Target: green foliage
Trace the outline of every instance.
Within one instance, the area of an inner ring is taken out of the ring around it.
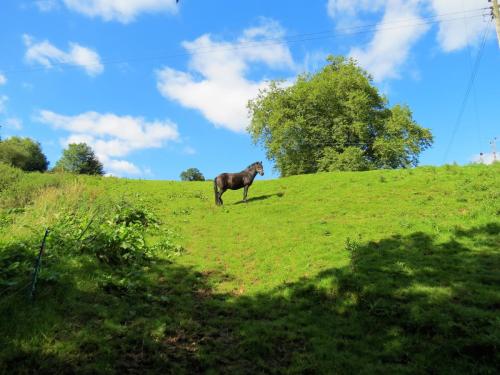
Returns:
[[[292,86],[284,86],[278,81],[272,81],[268,88],[261,91],[256,99],[250,101],[248,106],[252,119],[248,129],[255,143],[261,143],[266,150],[268,158],[274,161],[282,176],[337,170],[362,170],[382,168],[398,168],[418,165],[418,155],[432,144],[432,136],[429,130],[422,128],[413,120],[409,107],[397,105],[388,109],[386,98],[380,95],[376,87],[372,85],[371,77],[352,60],[339,57],[329,57],[327,65],[316,74],[301,74]]]
[[[96,226],[80,239],[82,252],[94,254],[101,262],[114,265],[127,264],[135,262],[140,262],[149,259],[151,255],[150,249],[146,242],[145,236],[147,228],[156,221],[153,215],[148,211],[144,209],[118,205],[112,219],[103,221]]]
[[[94,153],[90,146],[84,143],[79,143],[77,144],[69,144],[67,148],[63,152],[61,159],[56,163],[55,170],[58,171],[62,171],[79,174],[98,175],[103,175],[104,173],[103,166]]]
[[[205,179],[202,173],[196,168],[190,168],[185,171],[183,171],[180,175],[181,180],[184,181],[205,181]]]
[[[14,168],[4,164],[0,164],[0,208],[11,209],[19,209],[31,203],[36,196],[43,190],[51,187],[56,188],[68,183],[71,176],[67,176],[59,174],[50,174],[37,172],[23,173],[20,169]]]
[[[99,260],[105,263],[114,265],[125,264],[142,260],[147,257],[147,248],[144,237],[144,228],[139,224],[124,225],[113,222],[107,222],[99,227],[97,232],[92,234],[92,237],[82,238],[82,251],[94,254]]]
[[[338,152],[334,147],[326,147],[324,150],[323,155],[318,162],[318,171],[365,171],[369,169],[370,165],[365,158],[363,150],[356,147],[350,146],[345,148],[343,152]]]
[[[0,164],[0,194],[5,191],[9,189],[19,181],[24,175],[21,170],[18,169],[5,164]]]
[[[385,125],[384,133],[375,139],[372,146],[374,162],[377,168],[405,168],[417,165],[420,152],[431,146],[433,138],[429,130],[421,127],[412,119],[412,114],[410,110],[407,106],[396,105],[391,110],[391,114]]]
[[[126,202],[122,202],[116,205],[116,212],[113,218],[113,222],[119,225],[123,225],[127,226],[134,225],[139,225],[145,227],[152,227],[157,228],[159,223],[158,219],[156,217],[151,210],[143,205],[133,205]]]
[[[174,232],[170,230],[165,231],[160,240],[152,246],[151,250],[153,254],[162,254],[167,259],[172,259],[183,254],[185,250],[183,246],[175,242],[175,238],[176,236]]]
[[[93,255],[101,262],[111,265],[123,265],[146,261],[152,258],[154,252],[161,249],[147,245],[146,236],[149,230],[159,230],[159,222],[155,215],[148,208],[141,204],[122,201],[118,203],[109,202],[106,206],[99,206],[89,213],[75,213],[74,209],[69,208],[60,212],[57,220],[51,227],[50,244],[59,249],[70,249],[78,253]],[[159,232],[163,241],[171,241],[169,232]]]
[[[22,281],[27,282],[30,271],[33,269],[35,253],[35,243],[23,241],[16,243],[0,243],[0,288],[5,287],[14,287],[20,285]]]
[[[25,171],[38,171],[43,172],[47,170],[49,162],[42,151],[39,143],[29,138],[12,137],[5,140],[0,140],[0,163],[4,163],[21,169]]]
[[[56,281],[65,273],[53,265],[65,259],[74,261],[88,256],[102,264],[125,269],[134,265],[145,265],[158,255],[168,258],[183,253],[183,248],[174,241],[175,235],[172,230],[160,229],[158,220],[151,210],[139,202],[133,204],[125,201],[109,204],[105,206],[97,205],[91,210],[71,204],[81,202],[77,198],[74,202],[66,201],[54,216],[54,220],[48,224],[50,229],[46,244],[46,253],[43,258],[44,280]],[[29,281],[41,239],[33,235],[19,240],[14,238],[9,241],[0,242],[0,287],[13,288],[24,285]],[[1,220],[10,220],[2,226],[7,226],[13,222],[13,211],[4,211]],[[147,233],[154,233],[158,239],[154,245],[149,245],[146,239]]]

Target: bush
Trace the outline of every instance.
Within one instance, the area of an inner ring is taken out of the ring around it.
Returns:
[[[19,168],[25,171],[38,171],[43,172],[47,170],[49,164],[46,157],[42,151],[39,143],[29,138],[13,137],[0,141],[0,162]]]
[[[126,203],[123,203],[116,206],[116,213],[113,220],[116,224],[123,224],[126,226],[137,224],[146,227],[152,226],[157,227],[159,222],[155,215],[149,210],[143,207],[132,206]]]
[[[81,257],[86,259],[85,263],[97,261],[102,264],[111,266],[118,272],[127,272],[136,266],[145,265],[157,255],[161,255],[163,259],[182,254],[183,248],[174,241],[175,235],[171,230],[160,230],[158,220],[151,211],[140,203],[119,202],[115,203],[94,201],[89,207],[87,198],[79,197],[72,201],[67,197],[59,195],[63,200],[62,204],[49,219],[33,222],[32,215],[39,213],[36,209],[28,211],[22,217],[18,217],[16,225],[23,225],[23,218],[28,219],[31,229],[18,231],[13,235],[3,237],[0,243],[0,292],[4,288],[14,289],[30,280],[44,228],[47,226],[51,229],[46,242],[46,253],[43,258],[44,278],[51,277],[55,278],[70,275],[61,268],[61,264],[78,262]],[[157,240],[153,246],[145,238],[149,235],[154,235]],[[50,201],[49,206],[60,203],[57,201]],[[4,219],[9,219],[11,215],[6,215]],[[56,207],[51,207],[52,212]],[[13,224],[9,221],[6,225]]]
[[[71,208],[59,213],[59,220],[53,225],[50,240],[51,246],[67,253],[69,248],[72,254],[88,254],[94,256],[102,263],[115,266],[139,263],[150,260],[156,252],[180,251],[172,241],[172,233],[168,231],[160,233],[161,237],[159,242],[162,246],[150,246],[146,240],[147,233],[152,230],[159,230],[159,222],[154,214],[146,207],[138,203],[119,202],[115,204],[107,202],[104,207],[94,207],[93,212],[83,211],[77,213]],[[163,245],[170,244],[168,249]]]
[[[23,174],[21,170],[5,164],[0,164],[0,194],[14,185],[22,178]]]
[[[68,175],[64,175],[35,172],[26,173],[19,169],[4,164],[0,164],[0,208],[6,208],[10,209],[23,207],[31,203],[36,195],[42,190],[51,187],[58,187],[67,182],[74,177]]]

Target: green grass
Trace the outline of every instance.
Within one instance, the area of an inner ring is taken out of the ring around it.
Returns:
[[[215,207],[212,182],[188,182],[148,181],[56,175],[12,175],[0,188],[0,370],[5,373],[207,373],[211,374],[302,373],[432,373],[497,374],[500,358],[500,219],[500,165],[487,166],[465,166],[425,167],[408,170],[318,174],[255,182],[249,191],[249,203],[241,203],[242,191],[226,192],[223,207]],[[155,251],[151,259],[123,264],[101,263],[92,252],[76,251],[79,242],[64,236],[88,223],[93,213],[107,210],[123,200],[148,208],[161,220],[160,229],[147,230],[146,239],[150,247],[165,240],[165,230],[169,230],[168,240],[183,245],[183,252]],[[25,289],[45,226],[59,228],[49,240],[35,300],[30,302]]]

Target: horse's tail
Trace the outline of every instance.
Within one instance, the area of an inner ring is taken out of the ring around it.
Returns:
[[[215,200],[215,204],[217,205],[219,204],[218,195],[217,181],[217,177],[215,178],[214,179],[214,188]]]

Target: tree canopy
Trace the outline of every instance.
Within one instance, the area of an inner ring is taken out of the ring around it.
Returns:
[[[43,172],[47,170],[49,162],[43,152],[39,143],[29,138],[16,137],[12,137],[4,140],[0,140],[0,162],[11,165],[26,171],[38,171]]]
[[[184,181],[205,181],[205,179],[202,173],[196,168],[190,168],[185,171],[183,171],[180,175],[181,180]]]
[[[386,99],[373,84],[370,76],[351,59],[330,56],[327,60],[328,64],[315,74],[301,74],[293,85],[287,86],[281,81],[271,81],[268,87],[260,91],[258,97],[248,103],[251,120],[248,130],[254,142],[263,145],[269,159],[274,161],[282,176],[322,171],[345,170],[362,170],[386,168],[404,168],[417,165],[419,154],[432,144],[433,138],[430,131],[418,125],[413,119],[411,110],[406,105],[396,105],[389,109]]]
[[[61,159],[56,163],[55,170],[61,170],[67,172],[80,174],[99,175],[104,175],[103,164],[99,161],[91,147],[84,143],[69,144],[63,152]]]

